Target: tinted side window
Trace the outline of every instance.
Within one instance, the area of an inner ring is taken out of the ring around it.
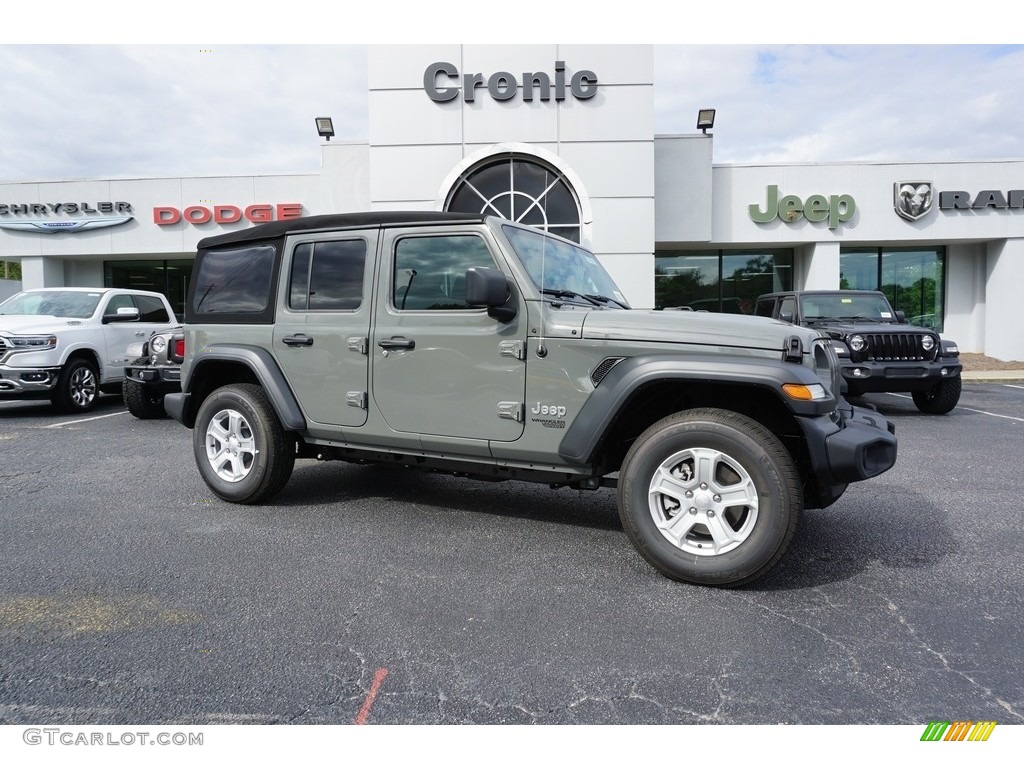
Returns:
[[[141,295],[132,295],[136,305],[140,311],[140,319],[142,322],[155,323],[169,323],[170,318],[164,304],[156,297]]]
[[[758,316],[767,317],[772,317],[772,313],[775,305],[775,298],[770,299],[762,299],[757,302],[755,314]]]
[[[191,308],[198,315],[262,313],[270,304],[275,250],[270,244],[250,247],[219,251],[213,250],[206,252],[193,281],[195,285]]]
[[[447,310],[478,309],[465,303],[465,272],[472,267],[495,267],[495,263],[485,242],[479,237],[472,235],[447,235],[428,237],[409,237],[399,240],[395,249],[392,294],[393,306],[400,310]]]
[[[783,315],[788,315],[788,320],[793,321],[796,317],[796,302],[794,297],[786,297],[781,300],[779,306],[779,318],[782,319]]]
[[[293,255],[289,289],[289,308],[300,310],[356,310],[362,305],[364,269],[366,254],[366,242],[362,239],[301,244],[296,247]]]
[[[119,309],[132,308],[136,308],[130,295],[120,295],[112,296],[104,310],[104,315],[116,315]]]

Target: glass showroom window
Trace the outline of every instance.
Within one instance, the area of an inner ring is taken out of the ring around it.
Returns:
[[[576,242],[581,243],[581,222],[580,209],[574,190],[561,172],[537,159],[519,155],[506,155],[491,158],[465,172],[454,185],[446,205],[446,210],[456,212],[492,214],[517,222],[533,226]]]
[[[843,250],[840,257],[841,289],[882,290],[894,308],[905,313],[910,323],[942,332],[943,326],[945,249],[941,248],[885,249],[880,248]]]
[[[793,284],[793,255],[790,249],[779,250],[682,252],[672,251],[660,251],[656,254],[655,273],[655,307],[661,309],[668,307],[687,307],[691,309],[740,314],[752,314],[757,297],[761,294],[791,289]]]
[[[179,319],[184,316],[185,301],[194,263],[193,260],[171,260],[151,261],[104,261],[104,287],[123,288],[154,291],[165,294]]]

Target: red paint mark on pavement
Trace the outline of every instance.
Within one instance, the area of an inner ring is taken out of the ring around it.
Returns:
[[[365,725],[369,717],[370,711],[379,692],[381,686],[388,673],[387,668],[380,668],[375,673],[374,678],[367,696],[354,722],[357,725]]]

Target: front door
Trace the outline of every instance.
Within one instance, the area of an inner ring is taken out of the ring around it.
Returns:
[[[377,311],[371,339],[373,397],[388,427],[397,432],[449,438],[512,441],[522,436],[526,376],[524,312],[506,324],[487,315],[487,310],[465,304],[465,272],[472,267],[500,268],[489,247],[488,235],[482,228],[479,233],[418,233],[414,230],[393,231],[385,235],[377,294]]]

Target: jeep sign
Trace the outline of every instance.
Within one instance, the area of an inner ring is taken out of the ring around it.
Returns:
[[[847,194],[826,196],[813,194],[804,201],[796,195],[787,195],[780,198],[777,185],[769,185],[766,190],[767,194],[766,205],[763,211],[757,204],[751,204],[748,209],[750,217],[755,223],[768,223],[778,218],[790,224],[803,217],[812,222],[828,221],[828,229],[834,229],[841,223],[849,221],[856,212],[856,204],[853,197]]]

